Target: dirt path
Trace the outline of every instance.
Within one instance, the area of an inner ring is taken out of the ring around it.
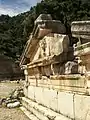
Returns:
[[[0,120],[29,120],[25,114],[18,108],[10,109],[2,107],[0,109]],[[0,98],[3,98],[8,96],[9,94],[10,93],[16,88],[23,86],[23,85],[22,81],[20,84],[18,84],[15,82],[4,82],[0,83]]]
[[[4,108],[0,108],[0,120],[29,120],[23,112],[18,108],[12,109]]]

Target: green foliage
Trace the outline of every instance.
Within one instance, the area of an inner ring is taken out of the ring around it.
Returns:
[[[2,54],[6,55],[15,60],[17,60],[20,56],[22,52],[23,48],[24,44],[25,46],[26,39],[23,34],[24,25],[22,24],[24,20],[29,14],[29,12],[26,13],[25,13],[12,17],[10,17],[6,15],[1,15],[0,18],[0,54]]]
[[[29,36],[32,31],[34,25],[34,21],[40,14],[45,13],[51,14],[52,18],[58,20],[60,20],[66,27],[67,33],[71,38],[71,30],[70,32],[71,23],[72,21],[83,20],[90,20],[90,4],[89,0],[54,0],[42,0],[41,3],[39,3],[35,6],[30,9],[30,11],[23,13],[13,17],[11,17],[7,15],[1,15],[0,18],[0,50],[1,54],[7,55],[15,60],[17,60],[20,56],[24,47],[25,44],[28,39]]]

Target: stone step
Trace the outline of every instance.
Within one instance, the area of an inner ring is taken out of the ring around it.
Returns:
[[[22,100],[22,104],[25,108],[36,116],[38,116],[36,117],[40,120],[50,120],[48,118],[36,109],[35,108],[34,104],[35,106],[34,102],[28,99],[23,97]],[[36,102],[36,104],[37,104],[37,103]]]
[[[36,116],[37,116],[38,119],[43,120],[71,120],[71,119],[56,112],[55,112],[52,110],[37,103],[27,98],[23,97],[22,98],[22,105],[28,110]]]
[[[24,107],[20,107],[20,108],[26,115],[30,120],[40,120],[35,116],[29,111]]]

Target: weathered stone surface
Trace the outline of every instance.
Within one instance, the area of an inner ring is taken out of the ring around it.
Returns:
[[[28,94],[28,90],[25,86],[24,88],[24,94],[27,98]]]
[[[35,37],[40,38],[44,37],[46,34],[47,36],[47,34],[52,32],[53,33],[61,33],[62,34],[66,32],[65,26],[60,22],[62,21],[52,20],[52,17],[48,14],[42,14],[36,19],[35,24],[35,26],[33,30],[33,33],[32,33]]]
[[[71,118],[74,118],[74,113],[73,100],[73,94],[71,94],[63,92],[58,92],[58,111],[64,115],[65,115]]]
[[[90,59],[90,43],[87,42],[89,42],[90,22],[76,22],[72,23],[72,28],[71,28],[73,36],[73,37],[77,37],[79,42],[73,47],[75,48],[70,47],[71,43],[68,36],[68,35],[63,34],[65,33],[65,28],[61,22],[59,21],[52,20],[51,16],[49,15],[40,15],[35,22],[35,26],[32,34],[29,41],[28,41],[20,64],[21,66],[25,65],[27,69],[28,73],[26,76],[26,83],[27,85],[25,89],[26,91],[25,93],[27,97],[33,100],[33,101],[30,100],[26,98],[23,98],[23,100],[22,104],[30,111],[34,114],[41,120],[68,120],[69,118],[79,120],[89,120],[90,116],[89,113],[89,109],[90,105],[89,104],[90,100],[87,97],[89,96],[79,96],[74,94],[77,93],[82,94],[86,94],[87,90],[89,90],[89,85],[86,84],[87,79],[85,78],[84,74],[81,73],[82,66],[87,70],[85,74],[89,72],[90,71],[90,67],[89,63]],[[83,62],[82,61],[82,64],[78,61],[80,60],[74,61],[76,56],[78,58],[78,55]],[[78,53],[74,56],[73,55],[74,50]],[[79,72],[80,74],[78,75],[75,74]],[[65,91],[67,91],[71,93],[67,93]],[[81,110],[85,107],[85,110]],[[65,116],[61,116],[62,113]],[[69,74],[68,76],[64,74]],[[27,58],[27,62],[25,58]],[[60,91],[64,91],[64,92],[60,92]],[[63,74],[62,76],[59,75]],[[73,77],[72,76],[71,74],[73,74]],[[58,113],[54,112],[57,111]],[[82,104],[82,109],[81,107]],[[66,116],[68,117],[63,117]],[[80,71],[79,70],[80,67]]]
[[[71,29],[73,37],[82,38],[83,38],[83,41],[81,42],[86,43],[89,38],[90,38],[90,33],[89,35],[90,31],[90,21],[74,21],[73,23],[72,21]]]
[[[35,92],[35,100],[36,102],[45,106],[49,108],[55,110],[53,111],[57,111],[57,105],[58,107],[57,101],[58,103],[57,98],[57,91],[51,89],[50,91],[48,88],[36,87],[34,88]]]
[[[44,102],[43,104],[49,108],[54,109],[52,110],[57,111],[58,103],[57,98],[58,100],[57,95],[57,91],[50,89],[52,90],[50,90],[46,88],[44,88],[43,95],[44,99],[43,103]]]
[[[75,95],[74,98],[75,114],[75,119],[78,120],[90,120],[90,96],[79,95]]]
[[[78,63],[72,61],[68,61],[65,65],[65,74],[77,74],[78,72]]]
[[[12,108],[19,107],[20,106],[20,102],[18,101],[19,102],[9,103],[7,104],[7,108]]]
[[[45,53],[46,56],[51,55],[58,55],[64,52],[68,52],[69,48],[69,39],[67,35],[57,34],[53,34],[53,36],[51,35],[45,36],[40,43],[41,50],[42,48],[42,51],[40,52],[44,52],[43,49],[45,49]],[[41,45],[45,45],[43,46],[41,46]]]
[[[61,54],[64,54],[59,57],[59,62],[63,62],[67,60],[67,56],[65,55],[68,55],[64,53],[67,53],[69,50],[69,39],[67,35],[65,35],[53,33],[54,34],[48,34],[47,36],[43,37],[43,38],[36,47],[37,49],[38,50],[34,53],[33,51],[33,54],[31,58],[32,61],[35,61],[41,58],[52,56],[55,56],[53,55],[57,56]],[[63,55],[63,59],[62,57]]]
[[[33,100],[35,100],[35,88],[33,86],[29,86],[27,90],[28,93],[26,94],[28,94],[27,97]]]
[[[40,120],[35,116],[29,111],[24,107],[20,107],[20,108],[27,116],[30,120]]]
[[[52,18],[50,14],[40,14],[36,20],[35,19],[35,24],[36,24],[41,21],[46,20],[52,20]]]
[[[35,88],[35,101],[40,104],[44,104],[43,101],[44,103],[43,93],[44,95],[43,88],[39,87],[35,87],[34,90]]]
[[[43,91],[43,95],[42,93],[43,97],[42,95],[43,99],[42,103],[45,107],[46,105],[49,109],[50,103],[50,93],[48,88],[44,88]],[[47,98],[48,98],[48,99],[47,100]]]
[[[25,108],[27,108],[27,110],[28,110],[36,116],[38,117],[36,118],[40,118],[38,119],[42,120],[45,119],[43,120],[47,120],[49,119],[45,116],[43,116],[45,115],[41,113],[39,109],[40,104],[39,106],[36,102],[34,102],[29,99],[23,97],[22,99],[22,103]]]
[[[23,89],[22,88],[18,88],[16,89],[11,93],[9,97],[13,99],[18,99],[19,97],[23,97],[24,96]]]
[[[76,46],[75,47],[74,51],[74,55],[79,56],[82,62],[82,64],[85,68],[84,72],[83,70],[82,70],[84,74],[89,74],[90,72],[90,64],[89,66],[90,62],[90,21],[74,21],[76,22],[72,22],[71,30],[72,32],[72,36],[78,38],[78,41]],[[81,69],[83,69],[82,67]]]
[[[44,37],[49,35],[50,34],[54,35],[52,34],[56,33],[57,34],[53,36],[56,36],[56,38],[54,37],[55,39],[53,40],[55,41],[57,37],[57,39],[61,39],[61,42],[63,38],[66,39],[67,37],[66,35],[66,37],[63,35],[58,35],[61,34],[65,34],[66,30],[64,25],[59,21],[55,20],[52,20],[50,15],[46,15],[44,14],[43,16],[43,14],[39,16],[35,22],[35,26],[33,30],[33,32],[31,36],[29,41],[27,42],[25,50],[23,54],[22,55],[21,59],[20,66],[26,62],[26,58],[28,58],[29,61],[29,57],[31,62],[33,60],[30,58],[34,56],[36,51],[37,51],[37,47],[36,47],[38,43],[40,40],[41,39],[45,38]],[[67,48],[66,44],[64,44],[64,48]],[[55,47],[58,49],[60,49],[60,45],[59,48]],[[58,45],[57,41],[56,44]],[[45,17],[46,16],[48,17]],[[67,41],[68,43],[68,40]],[[24,57],[25,56],[27,57]]]
[[[82,55],[82,57],[86,57],[86,54],[88,56],[90,52],[90,42],[86,42],[88,43],[77,45],[75,48],[74,55],[77,55],[81,57]]]
[[[37,103],[30,100],[26,98],[22,98],[22,101],[25,101],[23,102],[27,104],[24,104],[24,107],[28,108],[26,109],[32,112],[34,114],[41,120],[44,120],[42,119],[47,120],[72,120],[68,118],[67,117],[55,112],[48,108],[38,104]]]

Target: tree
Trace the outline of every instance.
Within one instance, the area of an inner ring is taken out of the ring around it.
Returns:
[[[31,32],[32,32],[34,26],[34,22],[37,17],[41,14],[43,13],[47,14],[51,14],[52,18],[56,20],[60,20],[66,27],[66,34],[68,34],[71,40],[71,23],[72,21],[83,20],[90,20],[90,1],[88,0],[85,1],[81,0],[43,0],[35,6],[30,9],[31,10],[13,17],[11,17],[7,15],[1,15],[0,18],[0,53],[4,55],[6,55],[13,59],[13,60],[17,60],[20,56],[24,47],[25,44],[29,37]],[[71,45],[73,44],[72,42]]]

